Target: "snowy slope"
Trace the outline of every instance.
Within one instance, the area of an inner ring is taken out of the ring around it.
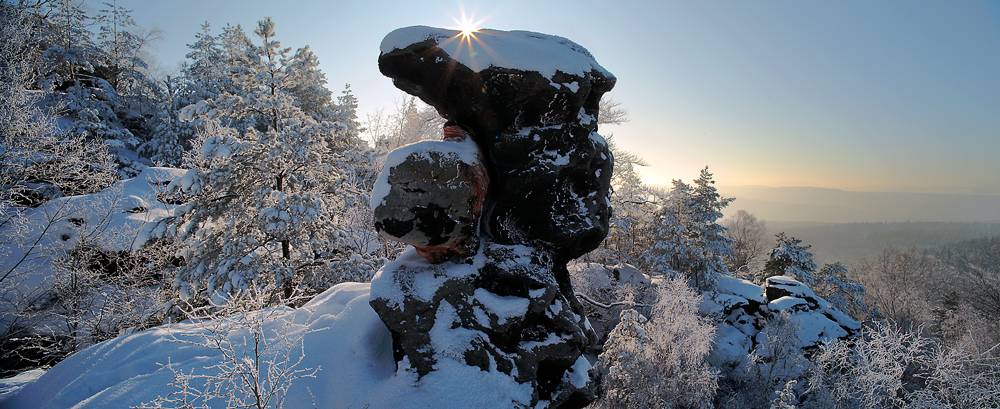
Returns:
[[[519,384],[504,390],[484,390],[484,385],[497,383],[484,381],[493,375],[470,366],[449,364],[417,381],[415,374],[404,371],[396,372],[392,352],[390,335],[368,303],[369,284],[345,283],[333,287],[299,309],[278,311],[264,332],[291,321],[291,336],[306,330],[320,330],[304,336],[304,368],[320,368],[315,377],[296,380],[290,389],[284,406],[290,408],[312,407],[314,401],[317,408],[445,408],[449,407],[508,408],[512,396],[520,396],[525,392]],[[221,359],[219,351],[179,343],[171,340],[204,332],[203,326],[187,322],[163,326],[108,341],[82,351],[65,360],[0,404],[0,408],[125,408],[139,405],[175,391],[169,385],[173,374],[162,366],[169,361],[179,371],[203,374]],[[247,332],[235,331],[230,334],[230,341],[239,342]],[[224,408],[225,401],[212,401],[212,407]]]
[[[75,246],[88,235],[106,251],[122,251],[132,249],[135,233],[142,224],[169,215],[175,206],[159,202],[157,196],[170,182],[184,174],[186,170],[180,169],[151,167],[144,170],[134,178],[123,180],[95,194],[57,198],[32,209],[25,210],[24,217],[17,226],[4,226],[0,232],[7,240],[0,240],[0,264],[0,271],[6,271],[25,255],[26,249],[16,243],[33,243],[38,237],[38,243],[30,253],[28,259],[19,266],[18,271],[25,272],[25,279],[21,284],[23,292],[37,287],[48,273],[51,263],[50,257]]]

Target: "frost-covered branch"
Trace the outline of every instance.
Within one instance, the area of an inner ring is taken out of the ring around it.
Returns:
[[[575,292],[574,295],[582,299],[595,306],[600,307],[606,309],[610,309],[617,306],[625,306],[646,307],[650,307],[650,305],[635,302],[631,301],[621,301],[608,304],[599,302],[584,294],[579,292]]]

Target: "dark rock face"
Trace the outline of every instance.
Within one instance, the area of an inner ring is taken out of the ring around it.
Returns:
[[[491,193],[487,205],[487,235],[497,243],[512,244],[530,241],[550,249],[558,258],[568,260],[595,249],[608,233],[611,208],[608,200],[613,159],[606,143],[596,132],[600,97],[615,86],[616,78],[598,67],[572,73],[557,70],[550,79],[537,72],[505,67],[491,66],[477,71],[455,60],[442,44],[449,39],[431,38],[424,41],[383,53],[378,59],[382,74],[392,78],[396,86],[435,107],[442,116],[461,125],[484,150],[491,170]],[[587,53],[580,47],[568,42],[566,53]],[[503,32],[483,32],[477,36],[482,42]]]
[[[573,401],[589,402],[595,398],[589,375],[590,364],[581,356],[589,342],[588,336],[579,324],[581,318],[572,311],[551,275],[552,261],[548,253],[527,247],[488,244],[468,263],[448,263],[433,265],[405,253],[395,262],[386,265],[380,273],[384,277],[373,281],[371,303],[393,335],[397,360],[404,359],[421,376],[428,374],[443,360],[452,360],[488,371],[503,372],[519,383],[531,384],[535,392],[532,401],[543,400],[558,404]],[[576,384],[564,382],[563,378],[572,376],[585,380]]]
[[[441,142],[422,142],[394,152],[388,157],[383,179],[377,183],[387,183],[390,187],[373,209],[376,229],[383,237],[413,245],[421,255],[435,264],[470,254],[478,244],[478,222],[488,182],[488,177],[475,145],[470,141],[445,141]]]
[[[613,159],[606,142],[596,131],[600,97],[614,86],[616,78],[601,67],[585,49],[563,38],[534,33],[484,30],[468,37],[458,32],[424,27],[412,27],[394,31],[383,40],[378,67],[401,89],[435,107],[448,122],[444,131],[447,140],[469,137],[481,151],[489,182],[476,236],[461,241],[468,251],[452,251],[438,258],[426,255],[426,248],[447,237],[467,237],[468,228],[476,225],[441,209],[461,209],[473,197],[460,192],[436,190],[427,173],[444,172],[452,163],[435,159],[427,163],[423,154],[389,164],[381,194],[373,194],[373,205],[380,231],[419,247],[415,251],[434,264],[430,264],[408,251],[386,266],[373,278],[370,303],[393,335],[396,357],[401,367],[424,376],[454,361],[530,386],[531,396],[512,399],[524,407],[582,408],[594,399],[596,389],[585,354],[597,337],[572,289],[566,263],[597,247],[608,232],[611,208],[608,200]],[[465,176],[448,185],[464,185]],[[462,233],[439,233],[438,228]],[[478,241],[478,252],[470,249]]]

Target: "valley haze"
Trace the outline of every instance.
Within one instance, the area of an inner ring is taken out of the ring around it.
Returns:
[[[828,188],[798,187],[731,186],[722,185],[717,188],[722,196],[736,198],[724,212],[727,216],[742,208],[767,221],[845,223],[876,222],[1000,222],[1000,195],[986,195],[897,192],[874,192],[848,191]]]

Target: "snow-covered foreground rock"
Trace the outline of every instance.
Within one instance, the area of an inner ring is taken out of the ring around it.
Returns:
[[[320,368],[314,378],[302,378],[293,382],[284,403],[287,408],[303,408],[315,406],[319,408],[433,408],[454,407],[479,408],[507,408],[514,401],[530,398],[531,388],[510,382],[507,388],[497,377],[509,379],[506,375],[484,371],[467,365],[442,363],[442,367],[418,380],[415,373],[395,370],[390,334],[369,305],[369,284],[343,283],[330,289],[299,309],[276,311],[271,322],[265,325],[263,333],[268,334],[290,322],[288,337],[305,334],[303,341],[304,361],[298,365],[302,368]],[[210,374],[208,367],[221,363],[221,351],[180,343],[175,340],[203,334],[206,326],[186,321],[180,323],[162,326],[105,342],[80,352],[60,363],[0,404],[4,408],[128,408],[148,402],[176,391],[170,384],[174,373],[164,366],[169,362],[178,373]],[[241,344],[247,330],[230,332],[229,341]],[[215,408],[226,408],[226,401],[218,399],[209,403]]]

